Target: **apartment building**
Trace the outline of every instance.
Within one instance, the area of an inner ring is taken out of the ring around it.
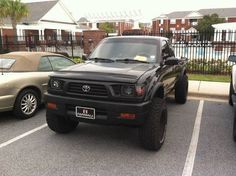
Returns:
[[[208,15],[214,14],[215,13],[219,15],[219,17],[225,19],[226,22],[236,22],[236,8],[217,8],[213,9],[201,9],[197,11],[178,11],[167,14],[163,14],[157,17],[152,20],[152,32],[157,33],[170,31],[175,32],[186,32],[194,30],[194,28],[198,23],[199,20],[203,18],[203,16]]]

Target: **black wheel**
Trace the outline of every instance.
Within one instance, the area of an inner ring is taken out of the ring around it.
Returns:
[[[177,103],[181,104],[185,104],[187,100],[188,92],[188,77],[187,75],[183,75],[176,83],[175,88],[175,99]]]
[[[150,113],[146,120],[144,124],[139,130],[139,136],[141,145],[146,149],[153,150],[159,150],[164,142],[165,138],[167,121],[167,110],[165,100],[160,98],[154,98],[151,106]]]
[[[233,138],[236,143],[236,113],[235,111],[234,118],[233,131]]]
[[[232,97],[233,91],[233,87],[232,82],[231,80],[230,85],[229,94],[228,101],[231,106],[233,105]]]
[[[65,117],[61,116],[53,115],[47,112],[46,115],[46,120],[49,128],[57,133],[68,133],[76,129],[76,128],[78,124],[78,122],[67,119]]]
[[[21,119],[27,119],[33,116],[34,116],[38,109],[40,103],[40,99],[39,96],[36,91],[35,91],[31,89],[26,89],[21,92],[20,93],[17,97],[15,102],[13,111],[16,118]]]

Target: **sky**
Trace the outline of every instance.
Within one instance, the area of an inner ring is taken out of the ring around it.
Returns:
[[[169,13],[173,11],[192,11],[204,8],[225,8],[236,7],[236,0],[115,0],[117,1],[111,0],[61,0],[65,5],[70,12],[71,12],[77,21],[79,18],[91,14],[101,13],[118,12],[132,12],[137,11],[135,12],[141,11],[142,15],[140,21],[147,22],[151,22],[152,19],[160,15],[160,14],[164,14]],[[23,2],[31,2],[42,1],[44,0],[20,0]]]

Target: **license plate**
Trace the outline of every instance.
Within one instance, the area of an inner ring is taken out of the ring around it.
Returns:
[[[76,113],[76,117],[80,118],[89,119],[95,119],[95,110],[94,108],[90,108],[86,107],[76,106],[76,111],[75,109]]]

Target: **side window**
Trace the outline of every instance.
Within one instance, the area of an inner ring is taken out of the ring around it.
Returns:
[[[169,45],[167,41],[163,40],[162,43],[162,58],[165,59],[169,57],[174,57],[175,56],[173,48],[172,49],[171,45]]]
[[[52,71],[53,70],[51,65],[48,59],[48,57],[42,57],[40,60],[38,68],[39,71]]]
[[[167,41],[163,40],[162,43],[162,51],[161,55],[163,59],[167,59],[165,58],[169,57],[169,49]]]
[[[74,62],[66,58],[59,56],[50,56],[48,57],[54,71],[56,71],[67,67],[75,64]]]

